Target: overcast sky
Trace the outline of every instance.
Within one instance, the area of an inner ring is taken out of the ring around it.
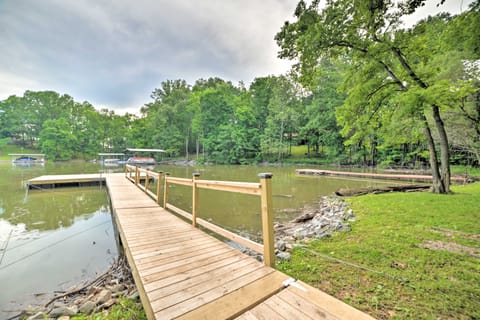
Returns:
[[[277,47],[273,38],[286,20],[291,20],[297,0],[58,0],[0,0],[0,100],[6,99],[10,95],[22,95],[27,90],[51,90],[71,95],[77,102],[88,101],[98,109],[105,107],[116,110],[122,115],[125,111],[137,112],[143,104],[149,102],[151,92],[167,79],[184,79],[192,85],[196,79],[217,76],[235,83],[242,81],[248,84],[256,77],[285,73],[289,68],[289,62],[277,59]],[[472,0],[448,0],[440,9],[456,13],[467,9]],[[440,10],[434,6],[440,0],[430,0],[432,5],[422,9],[413,20]]]

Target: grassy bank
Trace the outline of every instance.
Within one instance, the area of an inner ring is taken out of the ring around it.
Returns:
[[[110,310],[90,315],[83,315],[77,316],[70,318],[73,320],[125,320],[123,319],[147,320],[146,315],[139,301],[123,298],[118,301],[119,302],[110,309]]]
[[[347,199],[358,220],[352,224],[353,230],[348,233],[337,233],[331,239],[310,242],[305,249],[297,249],[292,256],[292,261],[280,264],[279,269],[295,277],[303,280],[380,319],[480,319],[480,213],[480,183],[454,187],[455,195],[436,195],[428,193],[397,193],[365,196]]]
[[[0,160],[12,160],[12,157],[7,154],[16,153],[39,153],[39,150],[30,149],[21,147],[21,146],[11,144],[11,139],[9,138],[2,138],[4,139],[0,139]]]

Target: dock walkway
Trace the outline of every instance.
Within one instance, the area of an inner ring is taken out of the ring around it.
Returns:
[[[300,281],[295,281],[288,276],[259,262],[189,224],[164,209],[121,174],[110,174],[105,177],[115,222],[145,310],[149,319],[319,319],[372,319],[371,317],[336,299]]]

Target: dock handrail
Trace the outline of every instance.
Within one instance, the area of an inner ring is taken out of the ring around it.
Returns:
[[[163,172],[157,172],[136,166],[128,165],[128,163],[125,167],[125,174],[126,178],[132,182],[152,198],[160,205],[160,200],[162,199],[161,195],[161,191]],[[151,177],[156,181],[156,193],[153,193],[149,188]],[[141,180],[145,180],[145,185],[142,185]]]
[[[263,254],[264,258],[264,264],[271,267],[275,267],[274,240],[273,215],[271,182],[272,174],[268,173],[259,174],[260,183],[207,180],[199,180],[200,174],[194,173],[191,179],[175,177],[171,177],[168,173],[160,173],[130,165],[126,165],[126,169],[125,174],[127,178],[160,204],[161,194],[161,181],[163,177],[163,207],[174,212],[191,221],[194,227],[201,226],[259,253]],[[198,203],[199,199],[198,194],[198,189],[207,189],[260,196],[261,200],[262,231],[263,245],[220,227],[210,222],[198,217]],[[192,212],[190,213],[174,206],[168,202],[168,195],[169,185],[174,184],[182,185],[192,187]],[[149,184],[150,178],[156,179],[156,194],[149,190]],[[145,186],[140,182],[145,180]]]

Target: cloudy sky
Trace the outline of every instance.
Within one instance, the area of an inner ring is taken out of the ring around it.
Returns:
[[[192,85],[196,79],[217,76],[235,83],[242,81],[248,84],[256,77],[284,73],[289,69],[289,62],[276,59],[278,49],[273,38],[286,20],[291,20],[297,0],[101,0],[0,0],[0,100],[12,95],[23,95],[24,90],[51,90],[71,95],[77,101],[89,101],[97,108],[106,107],[120,112],[137,112],[143,104],[150,101],[150,93],[163,81],[169,79],[184,79]],[[447,0],[442,9],[456,13],[467,9],[471,0]],[[438,9],[433,5],[425,8],[413,19],[433,13]],[[436,3],[440,0],[429,0]]]

